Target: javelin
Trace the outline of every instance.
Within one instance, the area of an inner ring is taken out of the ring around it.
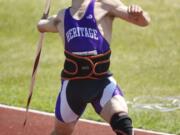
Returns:
[[[31,101],[32,96],[35,83],[36,75],[38,67],[41,54],[42,47],[45,35],[45,33],[40,33],[39,39],[37,45],[36,55],[34,56],[36,56],[34,62],[32,74],[30,85],[29,89],[29,93],[27,102],[26,107],[26,114],[24,124],[25,127],[27,121],[28,115],[29,106]],[[51,0],[46,0],[45,7],[42,18],[40,19],[47,19],[48,17],[49,12],[50,10]]]

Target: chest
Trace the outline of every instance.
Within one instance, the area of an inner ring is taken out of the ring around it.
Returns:
[[[106,16],[108,12],[108,11],[102,8],[102,4],[97,2],[94,4],[94,9],[93,13],[94,11],[94,16],[96,20],[97,23],[101,22],[101,20],[103,20]],[[87,11],[87,6],[84,5],[82,6],[78,9],[74,9],[70,10],[70,12],[73,18],[77,20],[81,20],[84,16]]]
[[[102,8],[102,4],[97,2],[96,4],[95,2],[94,9],[94,16],[99,30],[102,35],[109,41],[110,39],[110,37],[108,33],[110,33],[111,30],[112,20],[113,19],[108,16],[108,11],[106,9]],[[83,18],[86,12],[86,6],[84,6],[80,7],[80,8],[76,10],[72,10],[70,11],[71,15],[75,20],[79,20]],[[61,21],[62,20],[60,24],[59,22],[58,28],[60,35],[64,40],[64,23],[65,13],[65,9],[63,13],[60,17]]]

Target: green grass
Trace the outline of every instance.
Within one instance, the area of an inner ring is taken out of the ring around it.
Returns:
[[[123,2],[127,3],[137,3],[139,4],[150,13],[152,19],[150,27],[142,28],[127,23],[118,19],[114,23],[112,46],[113,55],[112,56],[111,68],[114,75],[124,92],[127,100],[132,101],[134,97],[147,95],[152,96],[160,96],[164,97],[169,96],[180,96],[180,41],[179,37],[180,33],[180,27],[179,23],[180,19],[180,0],[148,0],[136,0],[132,1],[128,0]],[[36,25],[42,13],[44,5],[44,0],[38,1],[34,0],[30,1],[0,0],[0,14],[1,18],[0,25],[0,97],[0,103],[23,107],[25,106],[31,74],[33,61],[35,56],[36,44],[39,35],[36,29]],[[60,79],[59,74],[62,67],[64,57],[62,43],[57,34],[47,34],[43,48],[42,55],[40,62],[40,67],[38,71],[37,80],[32,101],[31,108],[50,112],[54,112],[54,106],[60,85]],[[140,110],[129,107],[129,111],[134,123],[134,127],[154,130],[171,133],[180,134],[180,110],[172,112],[164,112]],[[103,120],[96,114],[90,105],[83,116],[85,118],[101,121]],[[56,13],[59,7],[66,7],[70,2],[68,1],[53,1],[51,13]]]

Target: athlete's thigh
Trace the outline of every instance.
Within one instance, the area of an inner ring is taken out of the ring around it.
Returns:
[[[117,96],[113,96],[105,105],[102,110],[100,114],[102,118],[108,122],[110,122],[111,118],[113,114],[121,112],[125,112],[128,113],[128,110],[127,105],[124,98],[120,95],[115,95]]]
[[[103,119],[107,121],[108,122],[110,122],[110,120],[113,114],[115,113],[124,112],[128,112],[127,105],[123,96],[123,94],[120,88],[117,84],[113,77],[110,77],[108,78],[109,82],[106,86],[103,91],[103,93],[99,100],[96,101],[100,101],[98,102],[100,103],[96,102],[96,106],[94,106],[97,111],[96,107],[97,105],[97,108],[101,107],[100,111],[99,112],[99,113]]]
[[[75,124],[81,115],[84,110],[86,105],[85,104],[81,104],[79,100],[77,99],[79,99],[76,94],[70,92],[76,90],[73,85],[71,85],[70,81],[66,80],[64,80],[63,82],[62,80],[61,90],[58,96],[56,103],[55,116],[56,116],[55,123],[55,132],[63,132],[59,135],[63,134],[68,135],[73,131]]]
[[[81,116],[85,109],[87,103],[83,102],[81,95],[78,91],[81,88],[76,88],[82,83],[75,82],[73,81],[65,80],[61,82],[63,83],[62,84],[60,93],[57,99],[55,112],[56,118],[62,122],[67,123],[72,122],[78,120],[80,116]]]

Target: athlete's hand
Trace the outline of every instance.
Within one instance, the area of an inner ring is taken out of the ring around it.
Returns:
[[[147,26],[150,22],[150,17],[147,12],[144,11],[140,6],[136,5],[130,5],[127,9],[128,17],[129,21],[140,26]]]
[[[129,17],[132,17],[133,19],[137,19],[143,15],[143,11],[141,7],[137,5],[130,5],[127,10],[127,11],[129,15]]]

